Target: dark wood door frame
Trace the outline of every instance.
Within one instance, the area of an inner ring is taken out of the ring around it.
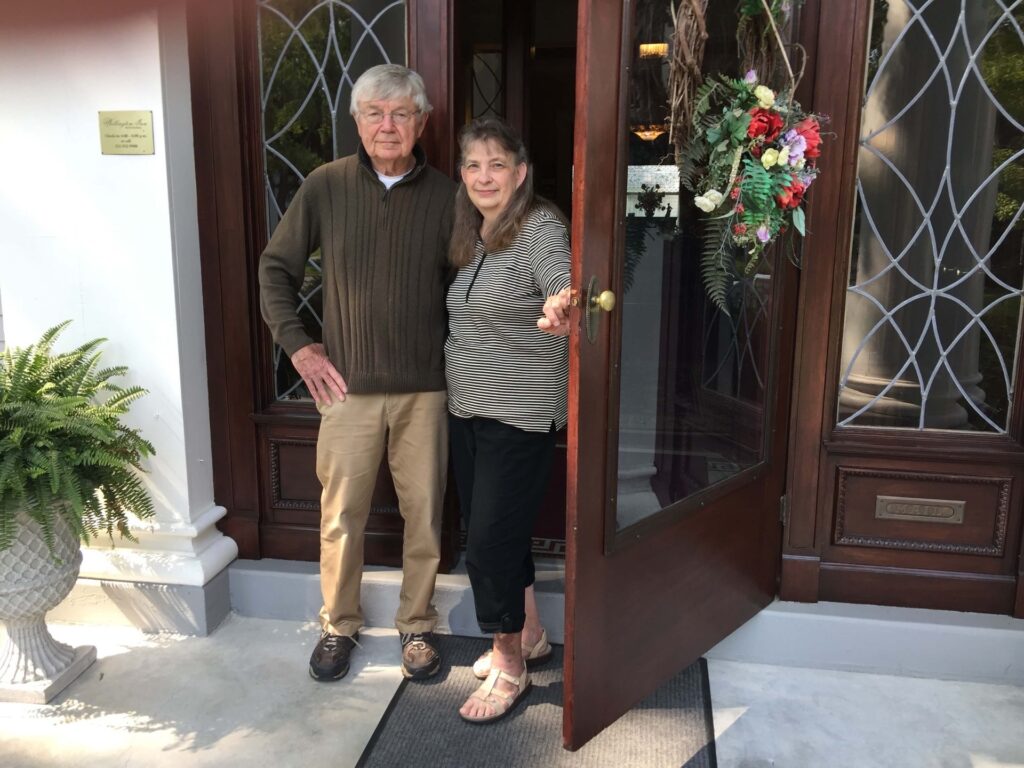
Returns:
[[[807,488],[817,488],[818,441],[808,439],[807,417],[823,413],[822,370],[814,365],[828,339],[828,326],[821,318],[831,319],[831,291],[807,290],[812,285],[832,285],[837,276],[833,259],[822,257],[823,249],[815,246],[818,240],[826,242],[839,236],[839,217],[830,214],[839,208],[842,185],[820,183],[855,162],[855,155],[840,155],[851,111],[857,111],[848,88],[842,91],[843,100],[829,97],[836,83],[822,81],[822,93],[817,90],[818,81],[814,76],[809,103],[819,110],[830,108],[830,130],[837,134],[834,143],[822,164],[824,174],[808,206],[809,231],[813,232],[813,240],[805,244],[799,301],[795,364],[792,398],[794,403],[786,488],[787,498],[782,569],[783,598],[797,600],[817,600],[817,551],[814,546],[817,499]],[[832,3],[823,21],[819,0],[810,0],[804,8],[803,41],[809,52],[807,72],[817,76],[816,57],[818,35],[824,23],[835,23],[845,14],[846,30],[856,30],[857,17],[854,3]],[[864,36],[848,35],[847,44],[837,49],[830,47],[830,55],[842,61],[858,45],[867,45]],[[817,323],[810,323],[808,318],[817,318]],[[801,587],[786,587],[787,582]]]
[[[186,6],[197,184],[197,199],[202,269],[203,294],[215,500],[229,511],[218,527],[238,543],[241,558],[260,557],[258,522],[260,509],[256,426],[249,416],[256,411],[256,362],[253,346],[255,298],[249,257],[255,245],[250,241],[252,208],[246,191],[252,186],[251,165],[243,149],[256,139],[250,133],[254,126],[241,118],[246,110],[241,100],[238,46],[247,44],[240,32],[233,2],[210,3],[193,0]]]
[[[319,418],[310,406],[274,401],[269,360],[270,336],[260,316],[255,271],[266,237],[255,0],[189,0],[187,14],[199,223],[215,499],[229,511],[218,526],[238,543],[241,558],[278,557],[309,560],[317,538],[318,507],[315,501],[288,498],[289,489],[280,483],[281,461],[305,461],[318,432]],[[423,75],[434,109],[422,140],[432,164],[450,175],[453,170],[452,144],[453,122],[450,82],[452,69],[451,0],[408,0],[408,62]],[[401,524],[388,519],[375,529],[372,516],[367,531],[366,562],[396,565],[401,546]],[[447,569],[457,558],[457,520],[451,492],[442,545],[442,569]],[[277,524],[267,514],[284,508],[292,513],[291,519]],[[375,500],[374,504],[392,502],[392,498]]]

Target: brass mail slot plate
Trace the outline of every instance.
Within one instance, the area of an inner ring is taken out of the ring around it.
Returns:
[[[934,523],[963,524],[966,501],[886,496],[878,495],[876,499],[875,519],[881,519]]]

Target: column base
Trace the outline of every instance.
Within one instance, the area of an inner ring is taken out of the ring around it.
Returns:
[[[171,632],[181,634],[205,636],[212,632],[230,612],[230,598],[228,584],[228,568],[224,569],[203,586],[168,584],[86,578],[80,578],[68,597],[48,615],[49,620],[62,623],[134,626],[146,632]]]

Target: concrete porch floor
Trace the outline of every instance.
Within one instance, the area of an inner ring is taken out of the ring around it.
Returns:
[[[232,615],[208,638],[145,634],[133,628],[54,624],[50,630],[62,642],[97,645],[98,661],[50,705],[0,704],[0,764],[6,768],[104,766],[353,766],[400,682],[397,634],[382,628],[366,630],[347,679],[333,684],[317,684],[308,678],[305,665],[318,631],[313,623]],[[1004,768],[1024,765],[1024,688],[1010,685],[949,681],[727,661],[712,658],[709,662],[719,765],[725,768],[793,767]]]

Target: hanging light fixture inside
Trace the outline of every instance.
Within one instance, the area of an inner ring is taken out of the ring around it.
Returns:
[[[668,43],[641,43],[639,46],[639,54],[640,58],[663,58],[668,56]]]
[[[667,126],[663,124],[640,124],[631,126],[631,131],[642,140],[647,141],[652,141],[667,132]]]

